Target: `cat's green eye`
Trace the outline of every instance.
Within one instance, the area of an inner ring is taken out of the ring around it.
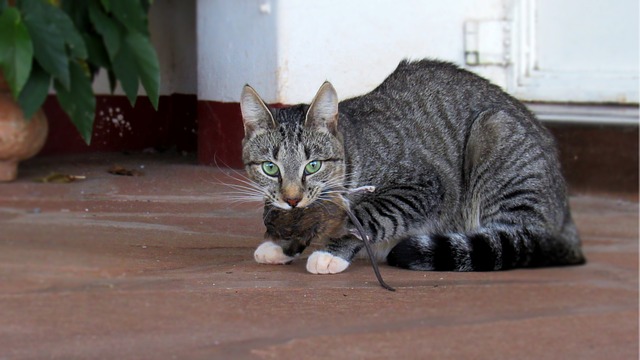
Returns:
[[[262,166],[262,171],[267,175],[273,177],[278,176],[278,175],[280,171],[278,166],[272,162],[266,161],[262,163],[261,168]]]
[[[322,162],[318,160],[313,160],[306,165],[304,170],[306,175],[310,175],[315,173],[319,171],[322,165]]]

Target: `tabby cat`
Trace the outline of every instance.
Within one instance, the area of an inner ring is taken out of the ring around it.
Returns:
[[[345,209],[350,209],[362,224],[379,260],[394,266],[416,270],[469,271],[503,270],[513,268],[580,264],[584,262],[580,240],[570,214],[565,186],[552,137],[524,105],[484,79],[452,64],[431,60],[405,61],[380,85],[368,94],[340,102],[332,85],[325,81],[311,103],[282,108],[269,108],[251,87],[245,85],[241,97],[241,107],[244,124],[243,159],[248,176],[265,200],[266,241],[257,248],[253,256],[259,263],[282,264],[291,262],[315,239],[326,244],[307,259],[307,271],[318,274],[343,272],[363,246],[363,240],[345,215]]]

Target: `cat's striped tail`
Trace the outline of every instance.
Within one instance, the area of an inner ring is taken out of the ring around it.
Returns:
[[[585,263],[577,237],[573,239],[551,235],[539,230],[513,226],[496,226],[465,234],[461,233],[440,234],[413,236],[406,238],[393,248],[387,257],[389,265],[415,270],[456,271],[484,271],[503,270],[522,267],[573,265]]]

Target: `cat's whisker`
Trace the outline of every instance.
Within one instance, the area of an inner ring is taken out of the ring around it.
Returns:
[[[238,192],[249,193],[260,194],[264,194],[265,192],[264,190],[259,188],[251,187],[237,185],[228,186],[233,190],[228,192]]]
[[[324,206],[323,202],[328,202],[333,204],[339,207],[339,208],[346,209],[347,205],[347,201],[344,198],[340,197],[339,198],[333,197],[326,197],[324,198],[320,197],[317,199],[321,201],[318,203]]]
[[[275,207],[268,207],[266,212],[263,215],[263,221],[265,221],[265,220],[271,213],[272,212],[275,210]]]
[[[240,177],[234,178],[234,180],[238,181],[243,184],[250,186],[260,186],[257,184],[252,180],[244,176],[242,176]]]
[[[317,206],[321,206],[325,211],[325,212],[329,212],[330,209],[329,208],[325,203],[326,202],[334,202],[328,199],[324,199],[318,198],[319,201],[317,201]]]
[[[228,192],[220,194],[221,197],[230,196],[245,197],[258,198],[262,199],[265,197],[264,193],[257,192],[251,191],[231,191],[233,192]]]
[[[265,198],[269,198],[271,197],[267,190],[261,187],[257,184],[249,180],[241,179],[237,179],[241,183],[237,184],[227,183],[223,185],[233,190],[228,192],[228,194],[239,194],[250,195],[258,197],[263,200]]]
[[[224,183],[224,185],[232,187],[237,186],[241,186],[253,188],[258,189],[260,189],[260,185],[255,183],[249,179],[243,178],[234,178],[235,181],[239,182],[239,184],[228,183]]]
[[[240,171],[234,168],[229,166],[220,159],[218,159],[214,154],[214,167],[216,168],[225,175],[234,181],[240,182],[246,185],[253,185],[253,181],[245,175],[243,171]],[[211,181],[208,179],[202,179],[205,181],[212,184],[228,186],[230,184],[228,180],[220,180],[214,176],[216,181]],[[223,166],[218,165],[219,160]]]
[[[228,193],[222,194],[217,198],[222,200],[232,198],[240,198],[247,199],[253,201],[264,201],[265,196],[263,194],[249,193],[235,192],[232,192]]]
[[[265,199],[263,197],[243,195],[237,194],[239,195],[233,194],[225,194],[214,197],[214,200],[222,202],[237,203],[262,203]]]
[[[322,194],[344,194],[348,193],[348,190],[338,189],[326,189],[322,191]]]

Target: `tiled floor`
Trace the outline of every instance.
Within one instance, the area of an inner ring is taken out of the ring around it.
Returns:
[[[38,158],[23,164],[19,181],[0,185],[0,359],[209,359],[253,358],[328,359],[332,358],[571,359],[638,359],[638,203],[615,198],[578,196],[571,201],[589,262],[586,266],[483,273],[414,272],[380,266],[385,280],[399,290],[393,294],[379,287],[367,261],[357,261],[346,273],[330,276],[308,275],[301,260],[287,266],[259,265],[252,260],[253,249],[259,244],[263,232],[260,204],[231,204],[223,195],[228,188],[220,183],[236,181],[220,170],[195,165],[193,159],[172,155],[92,155]],[[43,184],[32,181],[53,172],[86,176],[85,180],[64,184]],[[141,177],[115,176],[106,172],[115,163],[144,173]]]

